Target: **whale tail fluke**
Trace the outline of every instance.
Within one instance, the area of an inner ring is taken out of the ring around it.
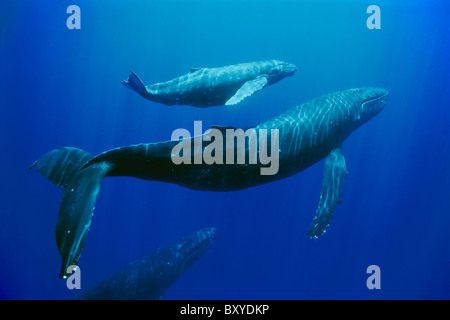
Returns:
[[[67,270],[69,266],[77,264],[82,252],[87,235],[90,226],[95,204],[102,180],[112,167],[111,163],[104,161],[85,166],[88,161],[94,157],[91,154],[80,149],[66,147],[53,150],[44,155],[32,164],[29,169],[35,168],[45,177],[57,186],[64,189],[58,215],[58,220],[56,226],[56,234],[57,246],[62,258],[62,267],[60,275],[61,279],[67,277]]]
[[[66,278],[68,274],[68,268],[72,265],[77,265],[83,250],[87,235],[90,228],[96,201],[104,176],[109,172],[111,165],[107,162],[99,162],[81,169],[74,175],[63,192],[62,199],[59,210],[58,219],[56,227],[56,240],[58,249],[62,257],[62,265],[60,275],[61,278]]]
[[[132,71],[130,69],[130,74],[127,80],[123,80],[121,83],[125,85],[127,87],[139,93],[142,97],[147,97],[149,94],[144,84],[140,78]]]
[[[79,169],[91,159],[93,155],[81,149],[69,147],[62,147],[64,148],[55,149],[47,153],[33,163],[29,168],[30,169],[36,168],[42,175],[58,187],[61,188],[65,187]]]

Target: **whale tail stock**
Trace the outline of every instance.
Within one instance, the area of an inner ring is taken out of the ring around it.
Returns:
[[[140,78],[132,71],[130,69],[130,74],[127,80],[123,80],[121,83],[125,85],[127,87],[137,92],[142,96],[146,98],[150,95],[144,84]]]
[[[62,257],[62,267],[60,277],[67,278],[67,268],[71,265],[76,265],[81,255],[90,225],[98,192],[102,181],[105,175],[112,169],[113,165],[108,162],[100,162],[86,167],[82,167],[94,156],[83,150],[75,148],[64,147],[64,148],[55,149],[44,155],[32,164],[29,169],[35,168],[45,177],[57,186],[64,189],[56,226],[56,237],[58,249]]]

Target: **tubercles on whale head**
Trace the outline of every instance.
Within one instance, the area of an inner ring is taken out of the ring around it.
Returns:
[[[175,257],[181,261],[183,261],[184,265],[191,264],[197,260],[209,247],[216,235],[216,228],[213,227],[200,230],[190,236],[185,238],[176,245],[175,250]]]
[[[355,89],[354,94],[357,98],[359,100],[355,107],[356,108],[354,111],[356,124],[359,126],[366,122],[372,118],[380,112],[386,105],[389,94],[388,90],[381,88],[372,87],[363,88]]]
[[[295,74],[295,71],[296,73],[298,69],[297,68],[294,64],[290,64],[290,63],[283,62],[279,67],[281,73],[285,75],[286,76],[291,76]]]
[[[268,74],[269,78],[269,82],[272,84],[286,77],[293,76],[297,71],[297,67],[293,64],[281,61],[275,60],[275,66],[271,68]]]

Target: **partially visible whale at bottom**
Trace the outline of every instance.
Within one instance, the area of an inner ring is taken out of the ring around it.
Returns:
[[[183,238],[175,243],[160,248],[137,261],[130,264],[118,271],[109,278],[104,280],[84,294],[78,299],[87,300],[155,300],[162,299],[167,291],[185,271],[191,267],[207,250],[215,236],[216,232],[216,228],[205,228]]]
[[[308,232],[309,238],[319,238],[327,229],[337,204],[342,201],[343,185],[347,172],[342,144],[351,133],[380,112],[386,104],[389,93],[386,89],[369,87],[346,90],[325,95],[293,108],[278,116],[252,128],[251,135],[244,144],[227,143],[226,135],[222,142],[223,151],[222,155],[234,154],[245,154],[244,159],[250,159],[252,145],[249,141],[265,132],[275,132],[279,142],[276,148],[270,147],[272,153],[277,153],[279,170],[274,175],[264,175],[260,172],[267,165],[261,159],[253,164],[234,162],[228,165],[222,158],[222,163],[202,164],[187,163],[175,164],[172,157],[174,148],[181,142],[176,140],[127,146],[110,150],[95,156],[83,150],[69,147],[61,148],[50,151],[32,164],[41,174],[59,187],[64,187],[56,229],[56,238],[59,251],[62,257],[61,277],[66,277],[67,266],[78,264],[90,226],[97,196],[104,177],[123,176],[135,177],[141,179],[172,183],[192,189],[206,191],[235,191],[279,180],[298,173],[325,158],[322,189],[316,214]],[[192,148],[190,153],[192,158],[201,157],[213,142],[205,137],[198,148],[195,147],[197,137],[184,139]],[[230,127],[213,127],[226,132]]]

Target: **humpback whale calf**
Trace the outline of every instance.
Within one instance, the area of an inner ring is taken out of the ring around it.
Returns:
[[[215,236],[216,232],[215,228],[205,228],[183,238],[175,243],[160,248],[140,259],[126,266],[112,275],[109,279],[104,280],[81,296],[80,299],[87,300],[155,300],[162,299],[165,293],[187,269],[188,269],[206,252]]]
[[[276,60],[267,60],[233,65],[215,68],[192,68],[189,73],[166,82],[145,86],[138,76],[131,71],[128,80],[121,81],[124,85],[134,90],[146,99],[167,105],[189,105],[199,107],[207,107],[223,105],[233,105],[238,103],[247,97],[269,85],[273,84],[288,76],[292,76],[297,70],[295,65]]]
[[[69,147],[60,148],[49,152],[33,163],[30,168],[35,167],[41,174],[59,187],[64,187],[56,228],[56,238],[59,251],[62,257],[61,277],[65,277],[68,266],[78,264],[91,222],[93,211],[101,182],[105,176],[129,176],[147,180],[153,180],[172,183],[196,190],[221,191],[233,191],[267,183],[291,176],[327,157],[324,167],[321,193],[318,208],[312,224],[308,232],[309,238],[316,238],[323,234],[327,228],[336,206],[341,201],[344,180],[347,174],[344,155],[341,148],[344,141],[352,132],[380,112],[387,102],[388,90],[370,87],[347,90],[325,95],[293,108],[278,116],[252,128],[252,132],[270,129],[278,129],[279,139],[279,150],[270,150],[279,154],[279,170],[274,175],[261,175],[259,169],[265,165],[261,160],[254,164],[205,164],[175,164],[172,159],[173,148],[180,142],[172,140],[164,142],[140,144],[117,148],[102,153],[95,157],[83,150]],[[244,144],[226,143],[226,136],[223,143],[224,154],[230,154],[229,148],[243,148],[248,156],[249,140]],[[197,153],[203,152],[212,143],[203,138],[201,148],[192,147],[191,155],[194,159]],[[235,155],[243,150],[233,150]],[[215,127],[223,130],[230,127]],[[195,147],[195,141],[189,145]]]

